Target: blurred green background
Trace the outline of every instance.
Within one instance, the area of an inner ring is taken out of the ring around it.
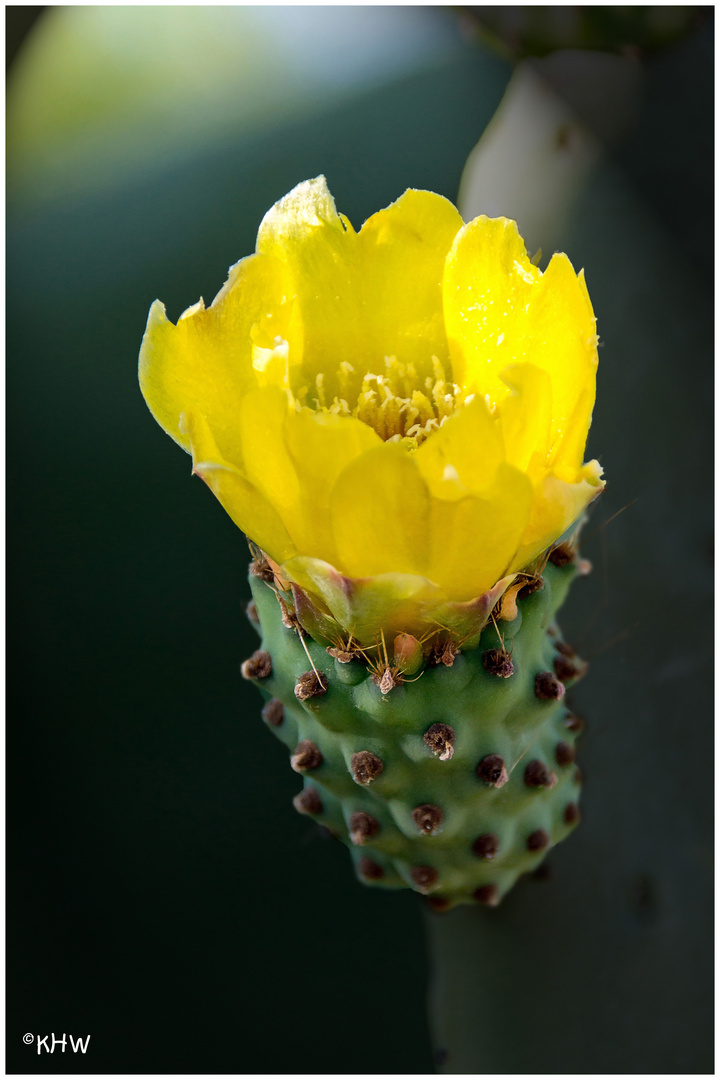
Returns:
[[[299,781],[260,719],[260,695],[239,677],[238,665],[257,641],[246,619],[246,542],[152,420],[137,387],[137,353],[150,303],[159,295],[173,320],[201,295],[212,299],[232,262],[253,250],[258,223],[271,204],[299,181],[324,172],[338,205],[356,225],[413,185],[456,198],[466,159],[499,105],[512,73],[512,59],[477,38],[472,9],[394,8],[73,8],[44,9],[13,58],[8,90],[8,422],[8,1072],[428,1073],[434,1068],[425,1014],[427,973],[421,903],[416,896],[378,893],[356,885],[343,847],[321,837],[290,805]],[[710,914],[711,426],[712,350],[712,23],[708,8],[681,39],[646,57],[641,119],[592,176],[559,243],[586,272],[602,339],[599,393],[589,451],[602,459],[611,483],[592,525],[639,501],[587,544],[597,574],[577,587],[568,622],[594,664],[580,692],[591,730],[580,756],[589,776],[586,825],[552,859],[560,868],[553,881],[518,886],[504,918],[532,924],[534,910],[556,909],[583,869],[608,916],[613,948],[622,945],[621,925],[672,971],[688,1002],[678,1020],[673,1072],[710,1069]],[[21,1036],[52,1031],[92,1036],[87,1056],[38,1056]],[[653,1056],[653,1026],[668,1027],[654,1006],[646,1013],[637,1071],[664,1071]],[[634,1033],[621,1028],[613,1045],[620,1072]],[[577,1051],[572,1069],[597,1071],[588,1046]],[[8,7],[8,43],[27,14]],[[650,876],[661,898],[648,906],[642,884]],[[611,972],[585,968],[585,988]]]

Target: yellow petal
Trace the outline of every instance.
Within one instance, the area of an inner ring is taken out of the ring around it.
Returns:
[[[430,560],[427,576],[444,590],[451,599],[464,600],[477,596],[489,589],[503,576],[512,561],[528,522],[533,497],[532,486],[527,477],[512,466],[501,464],[493,484],[482,496],[470,496],[454,502],[433,499],[430,518]]]
[[[277,512],[254,486],[248,482],[238,469],[223,459],[213,438],[206,420],[202,416],[190,413],[184,416],[184,427],[193,457],[193,472],[200,476],[220,502],[235,524],[278,562],[294,557],[296,550]]]
[[[388,573],[425,574],[428,544],[427,527],[429,507],[429,498],[426,486],[415,463],[407,452],[397,444],[385,443],[378,447],[367,451],[348,465],[339,476],[331,496],[331,520],[340,565],[347,576],[360,577]]]
[[[251,390],[242,400],[238,415],[240,461],[249,481],[279,513],[299,552],[312,552],[316,558],[332,561],[336,556],[330,519],[330,496],[336,479],[349,462],[369,448],[383,445],[378,435],[370,428],[353,418],[314,412],[306,408],[296,411],[285,392],[273,386]]]
[[[602,471],[597,462],[593,461],[584,468],[577,483],[568,483],[553,475],[548,475],[535,490],[530,518],[510,569],[521,570],[553,543],[575,522],[603,489],[603,484],[600,478]]]
[[[584,393],[590,395],[589,410],[584,405],[583,415],[588,416],[594,402],[597,361],[597,341],[594,318],[584,283],[579,281],[566,254],[555,254],[537,286],[533,289],[528,310],[524,345],[527,360],[549,373],[552,387],[551,447],[555,446],[570,430],[578,400]],[[587,437],[587,424],[583,421],[575,435]]]
[[[504,399],[500,408],[500,425],[507,460],[521,470],[527,471],[535,455],[541,457],[547,469],[550,438],[552,407],[552,391],[549,374],[532,364],[527,363],[511,366],[502,372],[503,381],[514,391]]]
[[[477,398],[463,406],[446,420],[417,450],[415,459],[432,495],[441,499],[458,499],[470,492],[480,492],[493,482],[498,467],[504,458],[501,428],[491,416],[484,400]]]
[[[303,493],[304,513],[312,524],[314,539],[313,555],[332,564],[337,559],[330,521],[330,497],[338,476],[353,460],[372,448],[382,446],[382,441],[374,430],[355,418],[303,408],[288,414],[285,428],[286,444]]]
[[[165,430],[193,455],[194,465],[236,523],[301,585],[317,595],[344,628],[373,638],[378,628],[416,633],[442,611],[476,625],[499,580],[528,564],[565,533],[603,486],[598,462],[581,465],[594,400],[597,347],[594,316],[582,273],[576,275],[566,256],[554,256],[544,275],[531,264],[514,221],[480,218],[465,227],[451,203],[428,192],[411,190],[356,231],[337,211],[322,177],[300,185],[268,212],[260,228],[256,255],[238,263],[208,310],[201,301],[184,312],[174,327],[158,302],[151,309],[140,360],[141,384],[150,408]]]
[[[449,201],[429,192],[410,190],[388,208],[372,216],[357,234],[337,213],[323,177],[299,185],[266,215],[259,232],[257,250],[285,259],[293,277],[304,326],[303,367],[305,379],[311,384],[318,372],[324,372],[329,400],[341,392],[336,370],[341,361],[351,364],[360,379],[367,371],[383,374],[385,357],[396,356],[400,361],[417,363],[420,373],[432,374],[432,354],[445,361],[447,350],[442,310],[441,282],[445,257],[463,220]]]
[[[491,219],[482,215],[466,225],[457,236],[447,259],[443,290],[446,326],[455,382],[470,392],[489,395],[493,403],[502,400],[509,391],[500,378],[500,372],[509,365],[533,359],[524,355],[522,345],[525,311],[534,285],[541,277],[540,271],[530,262],[515,222],[505,218]]]
[[[502,403],[508,392],[501,373],[506,366],[528,363],[547,372],[553,390],[549,451],[553,451],[575,423],[577,400],[590,389],[592,407],[597,356],[595,321],[583,275],[577,277],[566,255],[555,254],[544,274],[531,264],[514,221],[478,217],[460,232],[448,257],[445,276],[444,297],[447,329],[455,381],[470,391],[488,394],[493,402]]]
[[[320,176],[300,183],[281,199],[265,214],[258,232],[256,250],[283,259],[287,258],[294,248],[305,243],[319,227],[344,234],[345,226],[337,213],[334,200],[329,190],[324,176]]]
[[[244,393],[258,382],[252,364],[251,328],[272,311],[281,322],[289,314],[290,304],[283,304],[285,282],[282,264],[268,257],[249,257],[232,268],[229,281],[208,310],[201,302],[186,311],[175,326],[167,319],[164,307],[158,300],[152,305],[140,353],[140,385],[149,408],[163,429],[189,453],[190,447],[187,435],[180,430],[179,419],[182,413],[192,412],[211,418],[214,438],[228,460],[233,460],[237,434],[238,408]]]
[[[307,550],[306,542],[313,539],[308,534],[309,515],[303,507],[304,499],[299,479],[285,441],[285,426],[291,406],[286,392],[274,386],[253,389],[245,395],[239,405],[236,419],[242,471],[253,486],[280,515],[288,532],[299,550]]]
[[[595,380],[592,376],[581,388],[572,413],[567,423],[565,432],[556,444],[550,458],[554,473],[564,480],[574,482],[579,479],[578,474],[582,466],[588,432],[591,422],[595,396]]]
[[[448,356],[442,304],[442,279],[445,259],[456,234],[464,225],[456,208],[447,200],[428,191],[408,190],[392,205],[369,218],[358,235],[366,288],[366,304],[357,314],[367,322],[369,306],[378,355],[395,355],[402,361],[414,361],[431,372],[430,362],[433,354],[444,362]]]
[[[578,472],[582,465],[587,437],[587,433],[591,425],[595,394],[595,372],[597,368],[597,335],[595,335],[594,349],[591,355],[588,375],[581,387],[571,416],[566,426],[566,430],[555,447],[552,456],[553,470],[560,478],[569,482],[577,482],[580,478]],[[586,284],[583,269],[577,277],[581,295],[585,302],[587,315],[594,329],[596,322]],[[602,472],[596,462],[591,462],[586,468],[593,472],[593,466],[597,466],[599,476]]]

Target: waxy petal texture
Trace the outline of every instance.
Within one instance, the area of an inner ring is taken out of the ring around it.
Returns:
[[[300,606],[315,605],[315,626],[333,625],[371,641],[381,629],[416,631],[427,620],[472,618],[575,523],[603,487],[598,462],[582,463],[594,403],[597,342],[594,314],[582,272],[577,275],[565,255],[554,255],[544,273],[530,261],[514,221],[479,217],[465,226],[453,204],[431,192],[409,190],[391,206],[373,215],[358,232],[339,213],[321,176],[300,184],[269,211],[260,225],[256,253],[238,263],[209,309],[200,301],[172,325],[158,300],[152,305],[140,357],[140,382],[147,404],[162,427],[193,457],[194,467],[242,530],[267,553],[284,581],[294,584]]]

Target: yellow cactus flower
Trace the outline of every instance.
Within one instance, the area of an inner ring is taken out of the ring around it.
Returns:
[[[228,281],[207,310],[201,300],[171,324],[159,300],[152,305],[140,355],[140,383],[149,408],[164,430],[193,457],[193,471],[207,483],[236,524],[268,555],[316,634],[331,639],[334,626],[359,640],[376,640],[380,629],[414,631],[429,621],[459,627],[469,612],[487,612],[509,582],[569,529],[604,486],[598,462],[582,463],[594,400],[597,347],[595,319],[582,272],[576,275],[566,255],[555,254],[543,274],[530,260],[513,220],[480,216],[466,225],[450,201],[430,192],[409,189],[394,204],[370,217],[359,232],[337,211],[323,176],[300,184],[269,211],[260,226],[255,253],[232,266]]]

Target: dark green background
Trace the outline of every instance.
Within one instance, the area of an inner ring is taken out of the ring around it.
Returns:
[[[630,140],[592,176],[559,243],[586,272],[601,339],[598,393],[587,456],[600,456],[609,484],[586,529],[582,552],[594,562],[593,574],[576,582],[561,619],[566,638],[590,660],[589,674],[568,696],[588,724],[577,754],[584,777],[581,827],[549,857],[550,880],[518,886],[495,912],[463,911],[428,922],[437,972],[432,996],[436,1041],[450,1048],[446,1071],[533,1074],[693,1074],[713,1071],[713,416],[711,32],[701,32],[647,62],[642,117]]]
[[[210,1072],[427,1072],[433,1068],[425,1017],[426,963],[418,898],[375,893],[356,885],[346,851],[296,814],[290,801],[300,786],[283,749],[261,724],[259,694],[239,677],[239,662],[257,646],[246,618],[248,546],[204,486],[190,475],[190,462],[154,423],[137,388],[137,355],[149,305],[159,294],[173,319],[201,294],[212,299],[232,262],[253,250],[258,224],[269,206],[299,181],[324,171],[341,210],[358,224],[412,185],[455,197],[465,159],[500,100],[510,68],[460,43],[449,62],[310,119],[143,176],[121,190],[59,204],[9,221],[8,510],[10,843],[8,1064],[13,1071]],[[41,1057],[21,1044],[24,1032],[92,1034],[87,1058]]]
[[[412,185],[455,198],[464,161],[498,104],[510,73],[510,65],[459,40],[454,56],[434,68],[359,96],[324,114],[143,175],[110,192],[59,200],[32,211],[10,208],[8,224],[8,1070],[14,1072],[429,1072],[434,1067],[425,1016],[427,975],[420,900],[360,888],[342,846],[322,839],[290,806],[299,781],[260,720],[258,693],[239,678],[238,664],[256,645],[243,613],[248,596],[246,543],[148,413],[137,387],[136,358],[149,304],[159,294],[173,319],[200,295],[212,298],[233,261],[252,250],[258,223],[273,201],[301,180],[324,171],[339,207],[357,224]],[[711,394],[712,28],[707,26],[652,61],[642,126],[595,181],[563,244],[576,266],[585,265],[603,342],[598,401],[590,451],[602,457],[610,483],[594,526],[637,497],[638,503],[587,546],[599,572],[568,615],[579,631],[600,604],[582,648],[600,654],[584,686],[591,733],[582,752],[593,816],[557,856],[570,875],[602,829],[612,770],[604,777],[603,747],[615,740],[632,822],[625,851],[610,843],[601,857],[627,864],[628,891],[615,918],[648,922],[632,884],[690,851],[700,869],[668,922],[654,909],[666,941],[707,940],[710,924],[710,756]],[[673,1072],[710,1069],[709,946],[691,954],[697,998],[679,1021]],[[21,1035],[53,1031],[92,1036],[88,1056],[38,1057]],[[659,733],[682,774],[670,814],[659,775],[644,777],[643,760]],[[614,1044],[617,1071],[655,1071],[650,1014],[645,1016],[646,1055],[621,1031]],[[531,922],[535,903],[562,905],[564,889],[557,880],[522,884],[511,901]],[[644,812],[633,810],[634,776],[658,796]],[[593,688],[603,685],[603,716],[593,716]],[[629,669],[636,692],[630,708],[623,694]],[[585,1071],[602,1071],[589,1044]]]

